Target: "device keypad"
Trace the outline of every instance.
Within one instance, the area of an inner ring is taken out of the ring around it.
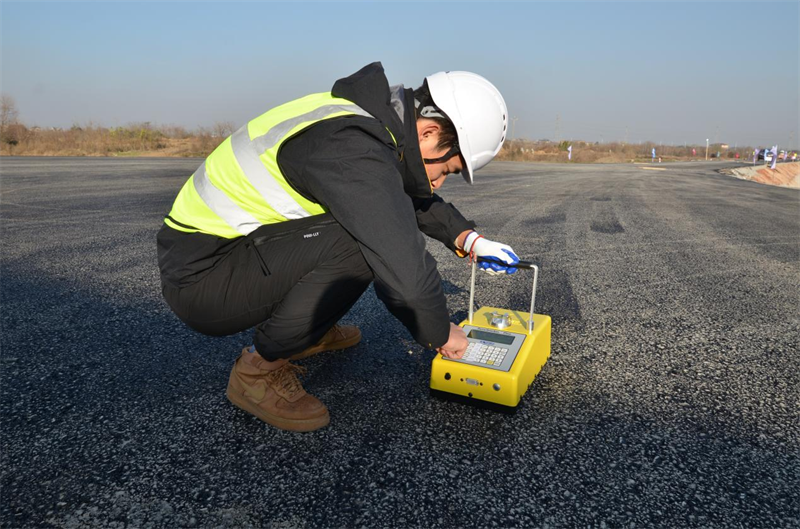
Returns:
[[[462,359],[470,362],[492,366],[493,365],[500,365],[503,361],[509,349],[505,347],[488,345],[478,342],[470,342]]]

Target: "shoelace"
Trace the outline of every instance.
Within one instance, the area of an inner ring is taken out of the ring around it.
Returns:
[[[336,340],[342,340],[346,338],[346,335],[341,326],[337,325],[334,325],[331,329],[332,333],[338,336],[337,337]]]
[[[299,392],[304,390],[298,378],[298,374],[303,375],[307,372],[306,368],[289,363],[287,363],[278,369],[267,374],[266,376],[270,385],[277,391],[286,395],[290,399]]]

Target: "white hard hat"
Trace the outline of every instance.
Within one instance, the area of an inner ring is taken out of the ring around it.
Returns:
[[[468,184],[473,184],[473,173],[489,163],[501,149],[506,136],[508,120],[507,108],[503,97],[494,85],[482,76],[466,71],[438,72],[425,78],[432,101],[455,126],[458,138],[459,148],[466,164],[462,173]]]

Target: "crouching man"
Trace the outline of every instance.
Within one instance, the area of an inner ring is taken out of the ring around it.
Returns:
[[[487,164],[503,146],[507,125],[507,108],[499,91],[483,77],[467,72],[441,72],[427,77],[418,90],[389,85],[380,63],[372,63],[350,76],[336,81],[330,92],[313,94],[273,108],[245,125],[224,141],[185,183],[157,236],[158,254],[164,298],[178,317],[196,331],[213,336],[231,335],[254,327],[253,345],[243,349],[231,372],[226,396],[234,405],[281,429],[307,432],[326,426],[330,420],[326,405],[305,392],[297,376],[302,369],[290,361],[355,345],[362,339],[358,327],[336,325],[373,281],[378,297],[421,345],[453,358],[461,358],[468,344],[464,331],[450,322],[436,262],[426,249],[423,233],[440,241],[461,257],[471,254],[496,260],[480,266],[493,273],[512,273],[518,258],[509,246],[483,239],[457,209],[435,194],[451,173],[461,174],[471,185],[474,171]]]

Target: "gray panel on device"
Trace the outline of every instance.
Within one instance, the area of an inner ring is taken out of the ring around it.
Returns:
[[[469,343],[466,353],[461,359],[450,359],[443,356],[444,360],[472,365],[502,371],[509,371],[520,350],[526,335],[497,330],[490,330],[466,324],[463,329],[467,336]]]

